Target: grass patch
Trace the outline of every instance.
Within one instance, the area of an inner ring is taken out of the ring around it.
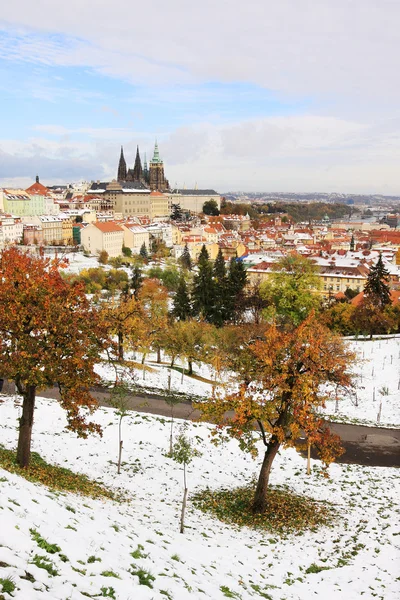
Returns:
[[[11,577],[8,577],[4,579],[0,578],[0,583],[1,591],[3,592],[11,595],[15,590],[16,589],[16,585]]]
[[[31,459],[29,467],[25,468],[21,468],[16,462],[16,451],[6,449],[0,445],[0,467],[12,473],[19,475],[29,481],[42,484],[48,486],[51,490],[66,491],[94,498],[98,498],[102,497],[120,501],[121,497],[100,484],[91,480],[83,474],[75,473],[69,469],[49,464],[36,452],[31,452]]]
[[[56,576],[59,574],[51,560],[50,560],[46,557],[45,556],[35,555],[31,562],[39,568],[46,570],[51,576]]]
[[[44,539],[36,530],[31,528],[29,531],[33,540],[37,543],[40,548],[51,554],[55,554],[61,552],[61,548],[56,544],[51,544]]]
[[[139,568],[135,565],[131,565],[132,568],[130,572],[133,576],[137,576],[139,580],[139,585],[148,586],[146,587],[153,588],[153,586],[152,582],[155,581],[155,576],[154,576],[148,571],[144,569],[140,568]]]
[[[194,506],[205,513],[211,513],[223,522],[274,532],[282,535],[294,532],[302,532],[308,530],[314,530],[318,527],[332,524],[334,517],[334,506],[327,503],[319,502],[305,496],[299,496],[284,486],[270,487],[268,494],[268,505],[265,514],[253,514],[251,510],[255,488],[255,482],[246,486],[230,489],[223,488],[218,490],[205,489],[193,495],[191,499]]]

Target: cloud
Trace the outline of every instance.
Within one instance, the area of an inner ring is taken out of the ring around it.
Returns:
[[[214,81],[229,82],[236,81],[249,82],[287,94],[335,95],[335,104],[341,97],[359,99],[361,111],[371,103],[387,101],[393,105],[399,100],[400,86],[397,76],[400,64],[400,38],[398,34],[400,3],[389,0],[319,0],[280,0],[254,0],[247,4],[234,0],[229,3],[211,0],[195,4],[182,0],[153,0],[151,7],[118,0],[112,3],[107,0],[97,0],[94,19],[93,3],[88,0],[71,0],[65,4],[41,0],[40,9],[29,0],[15,0],[2,7],[3,27],[14,28],[14,35],[7,37],[0,54],[6,58],[67,66],[90,66],[107,75],[126,79],[132,82],[157,84]]]
[[[224,191],[236,189],[274,191],[326,191],[399,194],[398,171],[398,158],[400,154],[400,120],[381,120],[372,126],[365,122],[313,115],[300,115],[295,117],[271,117],[264,119],[244,120],[229,124],[206,122],[191,126],[179,127],[159,140],[160,150],[171,185],[209,187]],[[38,172],[45,183],[69,182],[82,178],[90,180],[115,178],[120,148],[117,129],[89,130],[84,141],[73,140],[73,130],[46,125],[41,130],[58,134],[53,140],[34,136],[26,141],[0,140],[0,185],[4,185],[5,178],[32,177]],[[137,142],[142,153],[146,151],[149,159],[153,148],[152,134],[143,132],[140,137],[123,142],[127,164],[133,164]]]

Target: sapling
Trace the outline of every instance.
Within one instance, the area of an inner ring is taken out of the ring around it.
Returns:
[[[165,396],[165,401],[170,407],[171,411],[170,434],[170,443],[169,452],[170,456],[172,456],[173,448],[173,437],[174,415],[174,409],[175,405],[180,403],[180,398],[175,394],[169,390],[168,391],[168,392]]]
[[[129,407],[129,396],[131,392],[129,387],[126,383],[117,381],[111,391],[110,398],[110,405],[116,409],[116,413],[119,418],[118,428],[119,436],[119,445],[117,472],[120,475],[123,443],[122,436],[122,421],[125,416],[127,416]]]
[[[381,419],[382,407],[383,398],[389,395],[389,390],[387,386],[382,386],[381,390],[380,388],[379,391],[380,396],[381,394],[381,399],[378,413],[377,418],[377,423],[379,424]]]
[[[177,438],[172,450],[171,456],[176,463],[183,465],[183,475],[184,491],[182,503],[180,526],[180,533],[184,533],[184,522],[186,505],[188,489],[187,490],[186,471],[186,466],[191,463],[194,458],[200,456],[200,452],[195,448],[193,446],[189,438],[182,432]]]

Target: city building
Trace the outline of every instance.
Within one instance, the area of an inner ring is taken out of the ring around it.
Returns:
[[[116,257],[122,255],[122,247],[124,244],[124,228],[111,221],[106,222],[99,222],[91,223],[81,230],[81,242],[85,250],[91,254],[95,255],[104,250],[108,253],[109,257]]]

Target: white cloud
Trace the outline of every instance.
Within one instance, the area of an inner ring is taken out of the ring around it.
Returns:
[[[2,7],[3,24],[20,29],[12,44],[8,41],[1,54],[47,64],[91,66],[109,75],[128,79],[133,82],[164,83],[199,81],[249,81],[288,94],[333,94],[340,97],[358,99],[361,111],[369,102],[398,101],[400,94],[398,77],[400,57],[398,26],[400,19],[400,3],[390,0],[318,0],[254,0],[246,4],[237,1],[205,0],[196,4],[181,0],[153,0],[151,5],[120,1],[97,0],[95,6],[88,0],[71,0],[67,3],[55,3],[51,0],[41,0],[40,8],[29,0],[15,0]],[[26,35],[32,29],[41,34],[53,35]]]
[[[201,187],[214,187],[220,191],[238,189],[280,191],[327,191],[399,194],[398,163],[400,152],[400,120],[375,122],[374,127],[362,122],[308,115],[304,116],[247,120],[226,125],[206,123],[178,128],[159,140],[161,153],[171,185],[192,187],[196,182]],[[82,179],[110,179],[115,177],[118,163],[120,133],[118,129],[86,129],[70,130],[64,127],[44,126],[38,129],[55,134],[53,139],[33,137],[26,141],[0,140],[0,186],[5,177],[34,176],[38,171],[43,181]],[[130,137],[124,145],[127,162],[133,164],[137,142],[149,158],[153,147],[151,133],[142,132],[141,136],[134,139]],[[74,131],[86,132],[87,141],[77,141],[73,139]]]

